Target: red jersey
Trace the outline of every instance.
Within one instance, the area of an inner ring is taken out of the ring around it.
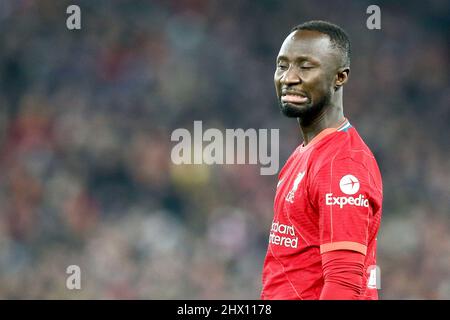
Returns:
[[[360,299],[379,299],[373,273],[376,269],[376,237],[380,224],[382,208],[382,179],[374,156],[357,132],[347,120],[338,128],[329,128],[322,131],[306,146],[301,145],[293,152],[280,172],[274,203],[274,217],[270,232],[268,249],[263,268],[261,299],[319,299],[324,282],[323,278],[321,253],[334,250],[355,250],[365,255],[365,272]]]

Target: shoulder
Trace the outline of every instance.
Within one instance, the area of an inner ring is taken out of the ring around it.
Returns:
[[[281,169],[278,174],[278,178],[279,180],[286,170],[288,170],[292,163],[296,162],[297,158],[299,157],[301,146],[297,146],[294,150],[290,155]]]
[[[360,136],[354,127],[353,127],[346,131],[336,132],[333,138],[329,140],[314,151],[311,172],[314,176],[322,170],[328,171],[340,166],[358,168],[369,171],[375,176],[379,176],[379,171],[376,159],[369,148]]]

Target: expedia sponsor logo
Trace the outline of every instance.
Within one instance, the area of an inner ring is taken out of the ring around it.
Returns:
[[[340,188],[342,192],[348,195],[352,195],[357,193],[360,187],[360,185],[359,180],[354,176],[349,174],[344,176],[343,176],[340,181]]]
[[[326,197],[326,205],[330,206],[333,205],[338,205],[341,209],[346,205],[358,206],[363,207],[369,207],[369,203],[368,199],[365,199],[364,195],[361,194],[357,197],[335,197],[334,198],[333,193],[327,193],[325,197]]]

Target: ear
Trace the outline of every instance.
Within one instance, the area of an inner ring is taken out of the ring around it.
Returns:
[[[335,87],[334,85],[335,91],[336,91],[346,83],[349,77],[350,69],[349,67],[343,67],[338,70],[335,77]]]

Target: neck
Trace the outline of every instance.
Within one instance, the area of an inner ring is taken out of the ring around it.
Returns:
[[[342,101],[342,94],[337,94],[335,101],[331,101],[330,105],[325,107],[323,111],[317,115],[314,119],[304,119],[298,118],[298,120],[304,141],[304,147],[315,137],[323,130],[329,128],[337,128],[345,119],[343,114]]]

